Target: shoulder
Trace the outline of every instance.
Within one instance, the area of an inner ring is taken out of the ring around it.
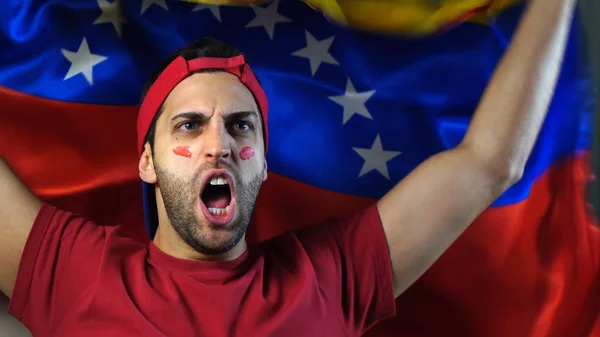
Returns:
[[[266,255],[281,259],[287,259],[290,263],[304,260],[318,267],[332,268],[331,264],[338,264],[344,255],[348,254],[347,250],[363,239],[369,240],[378,245],[383,243],[383,248],[387,250],[387,246],[376,202],[348,214],[336,217],[331,217],[300,229],[286,232],[260,244]]]
[[[47,202],[43,202],[34,224],[35,235],[30,238],[32,241],[59,242],[63,245],[69,242],[74,245],[80,246],[83,250],[87,247],[82,243],[88,243],[87,248],[91,248],[89,244],[100,245],[112,244],[129,245],[139,248],[147,247],[149,239],[146,235],[142,235],[143,225],[140,224],[140,230],[136,229],[133,225],[115,224],[105,224],[83,215],[76,211],[68,210]],[[27,244],[35,247],[37,244]]]
[[[299,240],[309,245],[317,242],[334,240],[338,241],[346,239],[350,235],[360,235],[361,232],[370,232],[374,230],[383,230],[380,215],[375,201],[373,203],[342,216],[332,217],[310,226],[294,232]]]
[[[147,243],[132,235],[136,231],[129,226],[121,225],[104,225],[94,221],[74,211],[67,210],[48,202],[43,202],[34,222],[32,230],[25,247],[22,267],[33,266],[40,263],[60,262],[62,267],[74,272],[88,268],[98,268],[101,264],[107,262],[104,255],[109,254],[125,255],[135,251],[146,249]]]
[[[265,255],[265,262],[272,261],[271,266],[282,267],[285,273],[278,272],[277,275],[286,274],[286,280],[293,280],[294,284],[313,284],[312,289],[318,289],[318,296],[325,296],[326,302],[333,303],[338,308],[347,330],[362,333],[378,321],[395,315],[395,302],[390,254],[376,202],[345,216],[332,218],[299,230],[288,232],[264,243]]]
[[[96,282],[99,272],[108,266],[122,264],[125,256],[141,250],[143,245],[128,237],[122,226],[102,226],[72,211],[65,210],[44,201],[35,219],[31,233],[26,242],[18,272],[10,308],[10,313],[30,327],[42,327],[47,324],[46,318],[63,317],[81,294]]]
[[[331,241],[345,232],[361,229],[369,230],[370,229],[382,229],[382,224],[380,215],[376,201],[366,206],[359,208],[351,212],[338,216],[332,216],[308,225],[299,229],[291,230],[265,241],[263,245],[271,248],[281,246],[286,249],[288,243],[296,243],[305,246],[311,246],[319,243]]]

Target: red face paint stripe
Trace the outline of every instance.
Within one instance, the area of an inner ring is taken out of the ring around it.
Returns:
[[[191,158],[192,154],[190,147],[184,146],[180,146],[173,149],[173,152],[177,155],[189,158]]]
[[[245,146],[240,152],[240,158],[243,160],[247,160],[251,158],[255,155],[255,149],[249,146]]]

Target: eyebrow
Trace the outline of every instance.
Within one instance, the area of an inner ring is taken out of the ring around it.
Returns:
[[[171,118],[172,123],[173,122],[180,119],[187,119],[204,121],[208,118],[203,114],[199,112],[184,112],[176,115]]]
[[[238,111],[236,112],[229,113],[224,116],[225,120],[229,122],[246,118],[255,118],[256,120],[260,120],[259,116],[258,116],[257,112],[253,111]],[[198,121],[202,121],[203,122],[208,120],[205,114],[199,112],[195,112],[183,112],[176,115],[171,118],[172,123],[173,122],[180,119],[186,119]]]
[[[259,116],[258,116],[257,112],[253,111],[239,111],[237,112],[233,112],[225,115],[225,117],[224,117],[226,121],[233,121],[242,119],[253,118],[257,120],[260,120]]]

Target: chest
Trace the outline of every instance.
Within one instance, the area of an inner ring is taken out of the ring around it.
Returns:
[[[54,335],[59,336],[168,336],[208,336],[212,337],[237,336],[344,336],[340,305],[334,294],[320,287],[316,277],[309,273],[293,272],[268,274],[256,273],[225,282],[213,282],[185,276],[143,274],[118,278],[104,277],[77,301]]]

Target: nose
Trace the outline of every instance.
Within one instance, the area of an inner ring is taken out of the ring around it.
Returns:
[[[204,133],[204,139],[203,154],[207,160],[217,162],[222,159],[227,159],[231,157],[231,147],[228,134],[224,123],[220,122],[214,122],[209,124]]]

